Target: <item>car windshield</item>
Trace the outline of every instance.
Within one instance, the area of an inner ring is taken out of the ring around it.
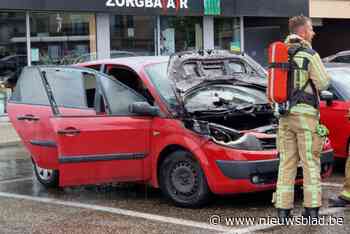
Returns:
[[[345,100],[350,100],[350,69],[348,68],[338,68],[336,69],[332,69],[328,70],[329,74],[330,75],[332,79],[332,83],[334,87],[340,94]]]
[[[265,69],[258,63],[252,58],[246,54],[245,57],[250,65],[251,65],[256,72],[261,78],[265,78],[266,80],[268,73],[266,69]]]
[[[231,107],[250,104],[257,105],[262,104],[266,104],[267,100],[264,92],[254,89],[254,88],[236,85],[235,86],[222,84],[208,86],[201,88],[187,96],[185,102],[186,107],[192,112],[195,111],[203,111],[219,109],[225,109],[231,106]]]
[[[167,69],[168,63],[164,62],[165,63],[161,63],[148,66],[145,70],[153,85],[154,85],[158,92],[168,105],[173,106],[177,105],[177,100],[173,89],[170,81],[167,76]]]
[[[239,86],[233,88],[232,86],[222,86],[214,86],[198,90],[186,98],[186,105],[189,109],[204,110],[215,108],[213,103],[220,98],[232,101],[231,103],[236,105],[245,103],[258,104],[265,103],[267,102],[264,93],[251,88]],[[158,92],[170,107],[175,106],[178,104],[170,79],[167,76],[167,63],[158,63],[160,64],[150,65],[145,69],[153,85],[154,85]]]

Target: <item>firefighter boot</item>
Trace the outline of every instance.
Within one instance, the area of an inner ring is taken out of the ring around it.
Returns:
[[[286,221],[289,219],[287,218],[291,218],[291,209],[285,209],[277,208],[277,214],[279,221],[280,224],[286,224]]]
[[[319,216],[319,208],[306,208],[305,206],[304,211],[302,214],[303,217],[306,218],[310,218],[310,220],[315,219],[313,218],[317,218],[318,220]]]

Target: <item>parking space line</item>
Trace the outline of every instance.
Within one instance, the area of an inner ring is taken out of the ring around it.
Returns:
[[[141,212],[118,208],[107,207],[103,206],[82,203],[76,202],[64,201],[56,199],[49,198],[37,197],[26,195],[15,194],[15,193],[0,192],[0,197],[25,200],[43,203],[48,204],[66,206],[78,208],[98,211],[137,218],[176,225],[209,230],[215,231],[226,234],[240,234],[249,233],[282,227],[279,225],[258,225],[250,226],[242,228],[234,227],[227,227],[220,225],[215,226],[204,222],[200,222],[183,219],[164,216]],[[320,215],[329,215],[343,212],[347,208],[328,208],[320,211]],[[33,179],[28,177],[28,178],[15,179],[10,182],[29,180]],[[6,181],[0,182],[0,184],[10,181],[11,180]]]
[[[24,181],[33,180],[33,177],[26,177],[24,178],[9,179],[5,180],[0,180],[0,184],[5,184],[9,183],[20,182]]]
[[[322,186],[331,187],[335,187],[342,188],[343,186],[343,184],[331,183],[323,182],[325,183],[321,183]]]
[[[64,201],[55,199],[38,197],[16,194],[12,193],[0,192],[0,197],[19,199],[49,204],[66,206],[78,208],[87,209],[98,211],[106,212],[119,215],[127,216],[160,222],[165,223],[177,225],[203,229],[210,230],[218,232],[226,232],[235,233],[234,228],[230,228],[222,226],[214,226],[207,223],[201,222],[192,221],[183,219],[164,216],[134,211],[118,208],[107,207],[103,206],[87,204],[76,202]]]

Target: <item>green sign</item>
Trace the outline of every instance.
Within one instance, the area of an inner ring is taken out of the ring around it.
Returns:
[[[221,0],[204,0],[204,11],[205,15],[220,15],[221,13]]]
[[[241,53],[241,45],[240,41],[233,41],[235,42],[231,42],[230,47],[231,52],[240,53]]]

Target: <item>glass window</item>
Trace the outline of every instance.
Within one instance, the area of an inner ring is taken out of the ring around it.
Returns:
[[[5,114],[6,110],[5,104],[7,100],[11,94],[11,89],[15,84],[20,74],[23,67],[27,65],[27,54],[25,37],[26,33],[26,20],[25,13],[13,12],[0,12],[0,115]]]
[[[232,50],[230,51],[237,52],[241,52],[240,30],[240,18],[214,18],[214,37],[215,47],[219,49]]]
[[[332,62],[343,63],[350,63],[350,55],[346,55],[344,56],[340,56],[335,58]]]
[[[49,101],[45,90],[43,84],[39,70],[35,68],[25,68],[23,71],[15,88],[14,94],[12,95],[11,100],[12,101],[23,103],[41,105],[49,105]]]
[[[185,103],[186,107],[191,111],[211,110],[218,109],[223,109],[222,105],[218,105],[217,103],[220,98],[230,103],[230,106],[238,106],[244,104],[253,104],[266,103],[266,96],[264,92],[257,90],[253,88],[241,86],[215,85],[211,85],[199,89],[186,96]]]
[[[140,55],[155,55],[155,40],[154,36],[155,24],[155,17],[149,16],[131,16],[111,15],[110,20],[111,28],[110,26],[111,40],[111,58],[126,57]]]
[[[328,70],[328,72],[332,79],[331,78],[332,86],[338,91],[342,98],[346,100],[350,100],[350,69],[344,68],[340,68],[338,69],[332,69]]]
[[[79,57],[94,57],[96,54],[96,26],[95,15],[93,14],[81,13],[43,12],[41,13],[32,13],[30,18],[31,30],[31,58],[33,64],[73,64],[79,61]]]
[[[92,73],[80,70],[81,69],[61,69],[47,68],[45,70],[47,79],[53,92],[53,95],[58,106],[61,106],[75,108],[93,108],[94,106],[95,95],[96,87],[96,75]]]
[[[284,40],[288,34],[288,19],[284,18],[280,18],[272,17],[274,18],[265,17],[261,18],[257,17],[244,17],[244,35],[245,53],[252,57],[256,61],[264,67],[268,67],[268,60],[267,62],[268,54],[268,47],[272,42]]]
[[[160,55],[169,55],[175,52],[187,50],[203,49],[203,34],[202,17],[161,17],[160,20],[161,27],[160,36]]]
[[[158,63],[160,64],[156,64],[148,66],[147,66],[145,70],[153,85],[167,104],[171,107],[177,105],[177,100],[170,80],[167,75],[167,69],[168,63]]]
[[[109,107],[110,114],[115,115],[127,116],[134,115],[136,115],[130,112],[129,111],[129,106],[135,102],[144,102],[147,100],[146,99],[142,97],[142,96],[131,90],[121,83],[106,77],[102,77],[101,80],[102,86],[105,92]]]

